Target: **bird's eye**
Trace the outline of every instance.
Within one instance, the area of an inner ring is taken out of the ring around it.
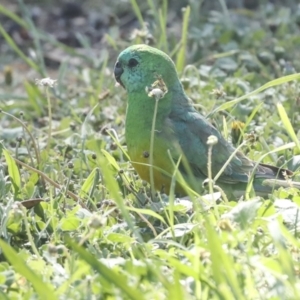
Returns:
[[[136,66],[137,64],[138,66],[138,61],[136,59],[132,58],[131,58],[128,63],[128,66],[131,68]]]

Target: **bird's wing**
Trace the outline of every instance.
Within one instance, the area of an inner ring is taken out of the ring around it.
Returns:
[[[213,146],[212,153],[212,173],[213,177],[217,174],[227,161],[235,150],[235,148],[223,138],[219,131],[214,127],[203,117],[195,110],[191,108],[188,110],[180,108],[172,111],[169,116],[169,121],[172,125],[174,134],[175,134],[184,155],[189,163],[191,170],[195,176],[203,176],[207,177],[208,171],[207,163],[208,161],[208,148],[207,141],[209,136],[213,135],[218,138],[218,143]],[[219,178],[219,182],[229,183],[248,182],[250,176],[256,164],[256,163],[250,160],[241,152],[237,152],[235,156],[232,158],[222,174]],[[273,169],[259,164],[255,172],[255,177],[268,178],[273,178],[275,174]]]

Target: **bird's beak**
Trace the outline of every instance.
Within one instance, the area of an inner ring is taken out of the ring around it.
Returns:
[[[123,69],[121,64],[118,60],[115,65],[114,71],[114,75],[117,82],[124,87],[124,86],[121,80],[121,75],[122,75],[124,70]]]

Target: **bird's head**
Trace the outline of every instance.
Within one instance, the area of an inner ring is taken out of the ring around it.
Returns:
[[[157,49],[143,44],[141,45],[136,45],[129,47],[120,53],[114,68],[114,74],[117,82],[118,82],[126,89],[128,93],[140,92],[152,86],[152,85],[157,79],[161,79],[168,90],[177,86],[181,86],[174,63],[168,55]]]

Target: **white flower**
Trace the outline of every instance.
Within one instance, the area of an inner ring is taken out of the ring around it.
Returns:
[[[54,80],[50,78],[44,78],[42,79],[36,79],[35,81],[36,85],[41,86],[49,87],[53,88],[57,81],[58,80]]]
[[[214,145],[218,143],[218,138],[216,136],[212,135],[208,137],[207,144],[210,145]]]

